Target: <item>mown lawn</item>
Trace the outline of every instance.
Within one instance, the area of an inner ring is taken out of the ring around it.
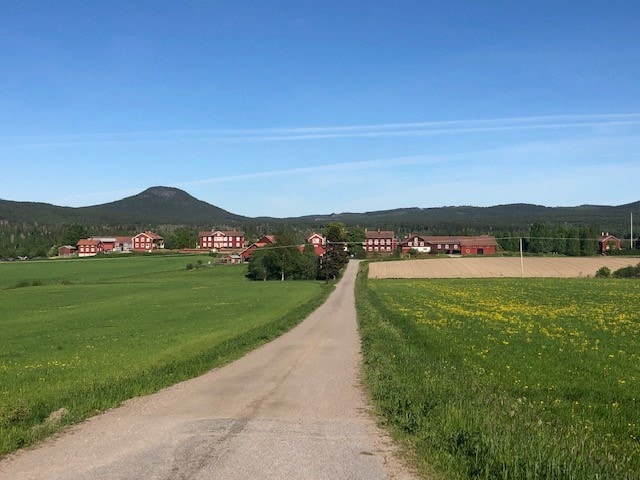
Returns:
[[[207,266],[207,257],[202,257],[203,267],[187,271],[186,264],[198,262],[194,257],[149,257],[0,264],[0,308],[0,455],[31,443],[60,427],[45,420],[50,414],[62,408],[68,410],[61,424],[73,423],[137,395],[149,393],[227,362],[286,331],[302,319],[324,300],[331,287],[319,282],[252,282],[244,278],[245,267],[227,265]]]
[[[440,473],[443,478],[570,479],[640,479],[640,283],[632,280],[594,279],[515,279],[371,280],[361,273],[357,285],[358,313],[365,357],[366,380],[374,402],[385,420],[413,453],[425,471]]]

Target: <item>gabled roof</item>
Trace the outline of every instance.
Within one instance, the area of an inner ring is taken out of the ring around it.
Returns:
[[[128,237],[120,236],[119,237],[115,237],[117,243],[131,243],[132,241],[132,237]]]
[[[275,236],[273,235],[264,235],[254,243],[260,247],[269,244],[274,244],[276,243]]]
[[[102,242],[98,239],[88,238],[84,239],[80,239],[77,244],[78,245],[96,246],[100,244]]]
[[[467,236],[459,237],[459,242],[461,246],[497,246],[497,242],[494,236],[482,235],[484,236]]]
[[[388,238],[392,239],[395,238],[394,231],[376,230],[371,231],[366,229],[365,234],[365,238],[367,239],[371,238],[372,239]]]
[[[621,240],[616,237],[615,236],[608,233],[601,235],[598,238],[599,242],[614,241],[620,242]]]
[[[202,231],[199,233],[199,237],[208,236],[215,236],[216,234],[220,234],[224,236],[231,237],[242,237],[244,236],[244,232],[236,230],[228,230],[224,231],[220,230],[212,230],[210,231]]]
[[[145,236],[153,240],[163,240],[163,237],[162,237],[158,235],[153,232],[147,231],[145,231],[134,236],[133,238],[135,238],[141,236]]]
[[[300,252],[304,252],[307,247],[311,247],[316,256],[322,256],[326,253],[326,249],[322,246],[318,245],[312,245],[314,246],[308,245],[301,245],[297,248]]]
[[[220,230],[213,232],[215,233],[220,233],[224,235],[225,236],[231,237],[231,236],[235,237],[240,236],[240,237],[244,236],[244,232],[236,230],[218,231]]]
[[[437,236],[415,235],[410,235],[401,242],[405,245],[416,237],[428,244],[451,244],[463,246],[498,246],[495,237],[489,235],[473,236]]]
[[[400,242],[404,244],[414,240],[416,238],[417,238],[421,241],[426,242],[427,237],[422,235],[411,234],[407,236]]]

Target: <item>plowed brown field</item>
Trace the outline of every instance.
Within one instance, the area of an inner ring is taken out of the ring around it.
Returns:
[[[565,257],[556,258],[550,257],[525,257],[521,263],[520,257],[456,257],[384,262],[372,262],[369,267],[369,278],[455,278],[526,277],[581,277],[594,276],[599,268],[606,266],[613,271],[626,266],[637,265],[640,261],[639,257],[604,257],[579,258]]]

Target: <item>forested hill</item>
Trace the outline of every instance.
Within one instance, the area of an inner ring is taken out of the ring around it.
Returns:
[[[529,236],[532,226],[546,225],[554,228],[545,231],[573,234],[573,229],[581,229],[591,236],[605,230],[621,238],[629,238],[631,213],[637,225],[634,229],[634,238],[640,234],[640,202],[617,206],[584,205],[575,207],[549,207],[527,204],[513,204],[488,207],[452,206],[433,208],[407,208],[359,213],[345,213],[287,218],[257,217],[244,217],[197,199],[180,189],[169,187],[152,187],[136,195],[106,204],[76,208],[41,203],[0,200],[0,257],[11,257],[17,255],[40,256],[51,252],[54,247],[66,241],[70,226],[79,227],[89,236],[131,235],[145,229],[154,230],[164,236],[168,246],[180,245],[188,238],[188,245],[196,245],[198,229],[225,228],[238,228],[245,231],[248,239],[281,230],[285,225],[298,231],[301,237],[312,230],[321,231],[329,222],[338,221],[355,230],[372,229],[392,229],[399,238],[412,233],[437,235],[442,234],[492,234],[505,237]]]
[[[0,220],[13,224],[20,223],[47,225],[69,224],[74,223],[88,225],[118,225],[129,224],[152,225],[172,224],[176,225],[209,225],[213,223],[238,224],[247,219],[195,198],[182,190],[170,187],[152,187],[139,194],[105,204],[78,208],[54,206],[49,204],[0,200]]]
[[[403,232],[410,230],[416,233],[451,234],[474,233],[488,233],[498,231],[513,231],[526,232],[535,223],[554,225],[586,226],[609,231],[618,235],[628,235],[630,231],[630,214],[633,213],[635,221],[640,222],[640,201],[628,204],[617,206],[584,205],[573,207],[550,207],[528,204],[510,204],[487,207],[459,206],[449,206],[433,208],[408,208],[360,213],[346,213],[310,216],[288,219],[293,222],[324,224],[330,221],[339,221],[349,225],[362,225],[371,228],[388,228]]]
[[[461,206],[448,206],[429,208],[405,208],[357,213],[343,213],[321,214],[287,218],[259,217],[244,217],[197,199],[183,190],[170,187],[152,187],[136,195],[112,202],[93,206],[74,208],[41,203],[0,200],[0,221],[5,226],[18,224],[56,226],[78,223],[89,227],[95,225],[143,225],[147,226],[178,225],[189,227],[222,227],[270,225],[275,226],[282,224],[320,227],[332,221],[339,221],[349,226],[360,226],[364,228],[379,228],[426,233],[459,234],[467,232],[488,233],[495,231],[526,231],[534,223],[587,226],[609,231],[617,235],[629,234],[630,228],[630,213],[640,222],[640,201],[618,206],[585,205],[573,207],[550,207],[528,204],[510,204],[487,207]]]

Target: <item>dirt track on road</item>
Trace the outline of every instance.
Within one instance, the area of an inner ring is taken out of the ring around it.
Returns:
[[[92,479],[351,479],[414,478],[396,458],[390,441],[377,427],[368,412],[368,405],[360,383],[360,354],[353,291],[358,262],[351,262],[342,280],[326,303],[293,330],[231,364],[149,396],[133,399],[121,407],[95,417],[30,450],[26,450],[0,461],[0,478],[13,480],[30,479],[65,480]]]
[[[524,257],[521,265],[521,257],[462,257],[440,258],[384,262],[372,262],[369,266],[369,278],[479,278],[502,277],[546,277],[565,278],[594,276],[599,268],[606,266],[612,271],[631,265],[637,265],[640,261],[639,257],[602,257]]]

